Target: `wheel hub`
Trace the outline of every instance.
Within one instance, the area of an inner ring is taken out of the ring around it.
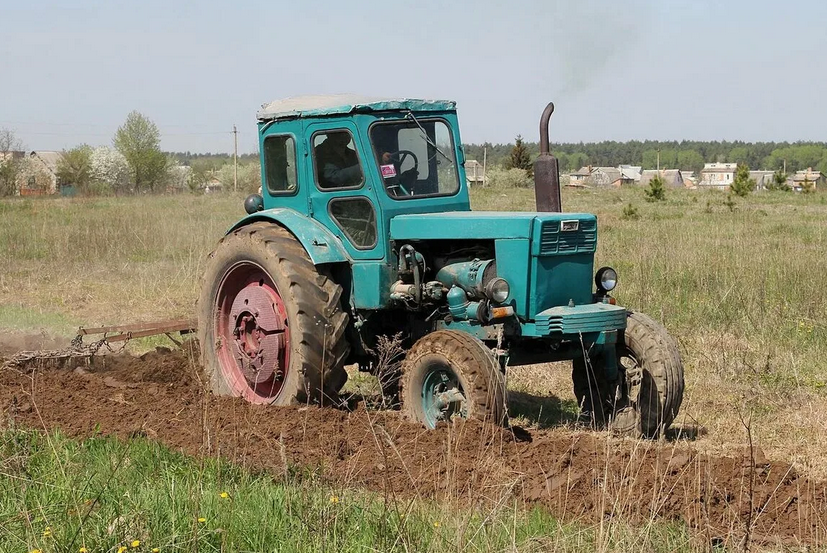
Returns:
[[[230,319],[233,324],[234,356],[239,368],[247,381],[254,385],[262,383],[273,377],[279,382],[283,377],[283,371],[279,363],[279,354],[286,344],[284,338],[285,325],[283,320],[276,311],[276,306],[279,299],[267,289],[261,286],[251,285],[242,289],[234,299],[230,312]]]
[[[439,421],[449,421],[455,414],[467,419],[467,401],[456,377],[452,372],[442,369],[430,373],[425,379],[423,386],[423,405],[426,417],[432,427]]]

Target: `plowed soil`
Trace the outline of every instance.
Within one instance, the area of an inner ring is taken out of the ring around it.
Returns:
[[[387,494],[490,507],[502,502],[541,505],[564,519],[591,522],[614,517],[642,523],[655,519],[681,520],[712,541],[737,544],[748,531],[753,540],[824,544],[827,540],[827,492],[824,485],[799,474],[788,464],[767,461],[759,449],[734,451],[731,457],[712,457],[693,451],[690,444],[625,440],[592,432],[506,430],[471,421],[428,431],[393,412],[345,411],[307,407],[280,408],[253,406],[236,399],[214,397],[203,388],[196,365],[185,352],[161,350],[137,358],[123,355],[98,357],[87,367],[71,369],[0,370],[0,412],[20,425],[43,429],[60,428],[70,436],[83,437],[97,431],[126,438],[141,434],[193,455],[219,455],[240,464],[280,474],[290,466],[312,467],[336,485],[360,486]]]

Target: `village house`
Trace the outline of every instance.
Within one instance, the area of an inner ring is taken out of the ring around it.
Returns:
[[[576,172],[570,174],[570,185],[574,185],[600,187],[612,187],[617,188],[623,185],[628,185],[635,184],[640,176],[633,166],[609,167],[597,167],[585,166]]]
[[[661,170],[643,170],[640,181],[639,180],[641,186],[649,186],[652,179],[659,174],[663,180],[666,187],[685,187],[686,185],[681,171],[677,169],[663,169]]]
[[[62,152],[50,151],[10,151],[0,153],[0,164],[12,162],[17,164],[14,186],[14,194],[23,196],[53,194],[59,191],[59,184],[57,174],[57,166],[62,156]]]
[[[825,176],[819,171],[815,171],[809,167],[805,170],[800,170],[795,172],[788,180],[788,185],[795,191],[801,191],[807,186],[812,185],[816,189],[822,189],[825,185]]]
[[[756,182],[756,190],[766,190],[772,183],[774,176],[774,171],[758,170],[750,171],[750,178]]]
[[[466,174],[467,185],[470,187],[474,185],[484,185],[484,180],[485,176],[484,174],[483,165],[476,160],[470,159],[471,160],[466,160],[464,165]]]
[[[619,165],[618,168],[621,172],[622,185],[633,184],[638,184],[641,178],[642,174],[642,166],[623,165]]]
[[[588,186],[587,181],[591,177],[592,171],[592,166],[584,166],[577,171],[569,174],[569,185],[574,186]]]
[[[700,179],[697,184],[699,188],[705,188],[727,190],[733,182],[737,168],[737,163],[706,163],[700,175]]]

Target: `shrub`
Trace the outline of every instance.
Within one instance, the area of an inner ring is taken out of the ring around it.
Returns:
[[[527,175],[525,170],[517,168],[507,169],[502,169],[494,167],[489,170],[486,175],[486,182],[488,186],[499,188],[529,188],[533,187],[533,182]]]
[[[640,215],[638,209],[632,203],[628,203],[623,209],[621,214],[621,218],[625,220],[636,220],[640,219]]]

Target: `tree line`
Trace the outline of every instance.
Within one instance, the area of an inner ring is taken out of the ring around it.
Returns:
[[[564,143],[551,145],[552,153],[558,158],[561,172],[573,172],[584,166],[602,166],[615,167],[622,164],[639,165],[646,169],[655,169],[659,164],[660,168],[700,172],[705,163],[724,162],[743,164],[755,169],[777,170],[786,168],[787,173],[811,167],[827,174],[827,142],[764,142],[720,141],[646,141],[632,140],[627,142],[609,141],[590,143]],[[466,159],[475,159],[481,163],[485,155],[487,166],[509,168],[515,166],[512,153],[517,145],[533,160],[539,153],[539,143],[523,142],[520,136],[514,143],[504,144],[464,144]]]

